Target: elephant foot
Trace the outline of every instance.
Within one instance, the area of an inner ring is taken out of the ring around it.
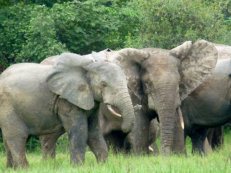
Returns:
[[[170,146],[165,146],[161,147],[161,154],[165,156],[170,156],[172,154],[172,150]]]
[[[80,156],[76,156],[72,157],[71,155],[70,162],[73,167],[80,166],[84,164],[85,159],[84,155],[86,154]]]

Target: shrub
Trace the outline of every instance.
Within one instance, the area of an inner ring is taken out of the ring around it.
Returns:
[[[132,36],[128,36],[126,46],[129,47],[136,47],[140,48],[145,47],[155,47],[166,48],[168,49],[174,47],[187,40],[192,40],[205,39],[209,41],[215,42],[219,42],[221,38],[223,38],[230,33],[227,28],[224,17],[219,8],[218,8],[213,4],[204,2],[200,0],[193,0],[195,1],[187,0],[172,1],[170,0],[152,0],[148,1],[140,0],[135,0],[133,5],[136,10],[139,14],[139,21],[138,27],[140,27],[140,31],[138,35]]]

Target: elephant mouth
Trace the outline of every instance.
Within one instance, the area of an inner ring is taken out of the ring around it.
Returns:
[[[180,121],[181,128],[184,129],[184,122],[182,114],[180,107],[177,108],[177,113],[179,117]]]
[[[117,108],[111,105],[107,104],[107,107],[110,112],[117,117],[122,118],[122,116],[119,112],[118,114],[119,110]]]

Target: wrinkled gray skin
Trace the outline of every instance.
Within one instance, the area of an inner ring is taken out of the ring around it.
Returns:
[[[28,135],[45,135],[47,134],[56,135],[67,131],[70,145],[70,160],[72,164],[84,163],[85,148],[87,144],[94,153],[98,161],[105,160],[108,154],[107,147],[99,127],[97,112],[99,107],[100,102],[114,106],[122,115],[123,120],[122,127],[123,131],[128,132],[132,127],[134,119],[134,112],[128,90],[125,76],[120,67],[114,64],[106,62],[96,62],[91,58],[69,53],[64,53],[57,57],[53,65],[43,65],[31,63],[25,63],[12,65],[1,74],[0,79],[0,126],[2,130],[7,157],[7,167],[24,167],[28,166],[25,153],[25,145]]]
[[[147,153],[149,144],[149,135],[150,121],[158,116],[160,123],[161,147],[161,153],[165,155],[171,154],[173,152],[183,152],[174,146],[176,145],[181,148],[184,147],[184,140],[183,131],[180,125],[180,117],[179,119],[181,101],[183,100],[209,76],[213,72],[217,58],[217,51],[213,45],[203,40],[201,40],[193,44],[189,41],[171,50],[150,48],[141,50],[128,48],[117,51],[105,50],[98,53],[93,53],[92,56],[98,60],[113,62],[118,65],[123,69],[127,79],[130,96],[131,96],[135,111],[135,123],[134,127],[129,135],[123,134],[121,135],[121,119],[111,116],[108,110],[101,106],[101,116],[100,120],[101,126],[104,136],[108,137],[110,141],[118,141],[118,137],[124,139],[119,145],[126,148],[130,146],[135,153]],[[119,135],[115,134],[114,131],[119,132]]]
[[[208,132],[208,127],[214,127],[222,125],[231,120],[231,107],[230,103],[231,99],[231,80],[230,76],[231,72],[231,46],[221,45],[215,45],[218,51],[219,58],[216,66],[214,74],[194,91],[190,94],[188,98],[183,102],[181,107],[185,123],[185,136],[190,136],[192,140],[193,146],[193,152],[205,153],[203,143]]]

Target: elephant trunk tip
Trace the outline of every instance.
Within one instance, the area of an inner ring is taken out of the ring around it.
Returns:
[[[129,133],[132,129],[134,125],[135,120],[133,119],[135,118],[129,118],[129,121],[128,119],[124,120],[123,121],[121,128],[124,133]]]

